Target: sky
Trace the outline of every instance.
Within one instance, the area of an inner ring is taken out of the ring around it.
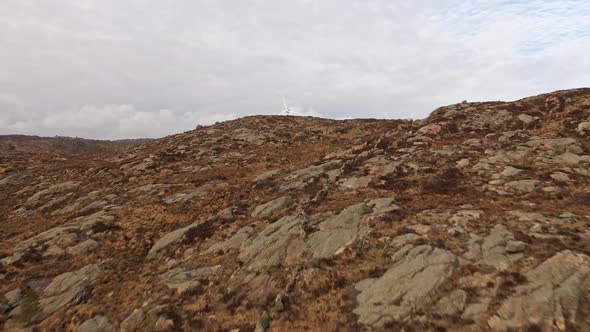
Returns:
[[[62,135],[104,139],[159,137],[193,129],[197,126],[254,114],[280,114],[283,109],[282,95],[297,114],[336,118],[424,118],[437,107],[462,101],[511,100],[557,90],[590,86],[590,0],[284,0],[169,0],[165,1],[115,0],[0,0],[0,134]]]

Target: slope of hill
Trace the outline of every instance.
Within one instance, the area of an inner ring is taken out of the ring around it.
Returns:
[[[28,159],[35,154],[40,155],[44,154],[47,155],[50,151],[56,157],[83,155],[96,155],[110,153],[120,151],[130,146],[148,142],[152,139],[132,139],[108,141],[106,140],[95,140],[60,136],[52,137],[45,137],[21,135],[0,135],[0,150],[3,156],[22,156],[27,154]]]
[[[251,116],[108,152],[99,157],[56,158],[51,149],[38,149],[33,152],[3,149],[0,164],[0,274],[0,323],[6,331],[35,326],[41,330],[96,331],[162,331],[185,330],[230,331],[368,330],[441,331],[517,330],[582,331],[590,330],[590,88],[554,92],[513,102],[464,103],[442,107],[423,120],[330,120],[306,117]]]

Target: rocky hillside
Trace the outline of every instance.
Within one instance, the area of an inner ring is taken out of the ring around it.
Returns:
[[[101,331],[318,331],[392,330],[397,331],[590,331],[590,89],[576,89],[537,96],[513,102],[464,103],[438,108],[425,120],[328,120],[308,117],[256,116],[225,122],[100,155],[61,155],[58,159],[50,148],[26,152],[0,144],[0,324],[4,330]]]
[[[54,137],[45,137],[22,135],[0,135],[0,150],[2,153],[0,161],[7,158],[12,158],[31,159],[37,156],[42,157],[50,157],[59,158],[65,155],[96,155],[121,151],[132,145],[141,144],[150,141],[150,139],[133,139],[109,141],[58,136]]]

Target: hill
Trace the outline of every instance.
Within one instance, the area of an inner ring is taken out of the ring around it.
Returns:
[[[586,331],[590,329],[590,88],[554,92],[511,102],[462,103],[438,108],[425,120],[337,120],[284,116],[251,116],[137,144],[120,146],[93,154],[36,144],[30,149],[0,145],[0,294],[5,294],[0,307],[0,323],[5,330],[19,330],[26,326],[46,330],[93,331],[171,331],[178,330],[245,331],[356,330],[453,331]]]

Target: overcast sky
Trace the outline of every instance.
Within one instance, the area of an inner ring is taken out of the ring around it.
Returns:
[[[278,114],[283,108],[281,95],[285,95],[290,106],[305,114],[334,118],[374,117],[379,118],[423,118],[438,106],[463,101],[510,100],[560,89],[590,86],[590,0],[471,0],[360,0],[231,0],[140,1],[136,0],[0,0],[0,134],[64,135],[97,138],[157,137],[192,129],[196,126],[253,114]]]

